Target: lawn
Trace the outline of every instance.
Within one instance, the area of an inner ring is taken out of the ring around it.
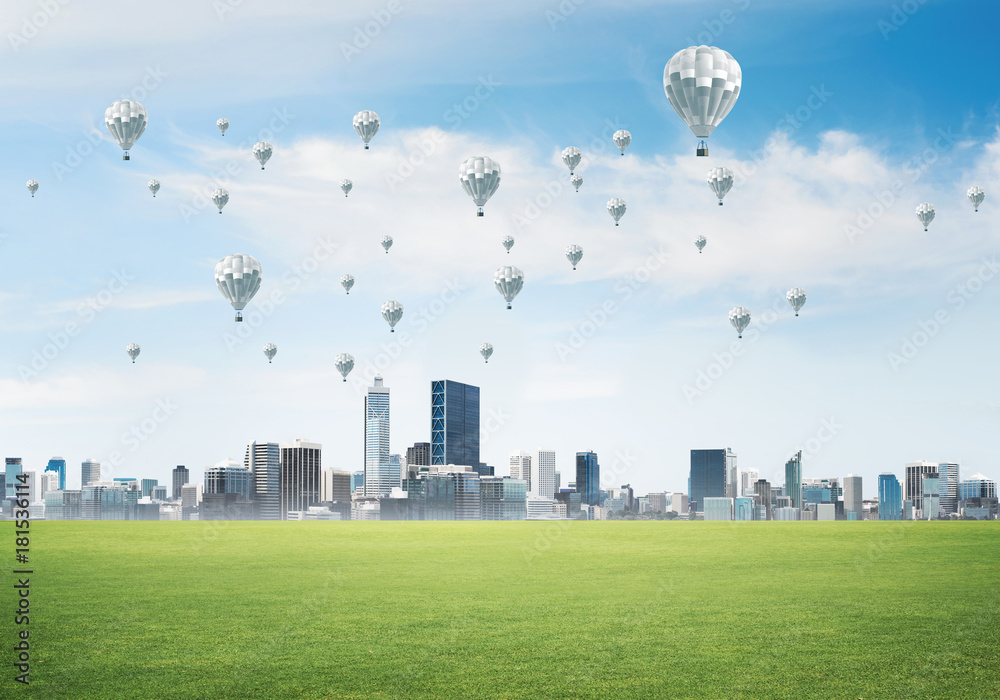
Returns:
[[[31,686],[13,682],[13,625],[3,624],[1,698],[143,699],[302,698],[981,698],[1000,697],[1000,523],[950,522],[885,523],[523,522],[498,523],[388,522],[38,522],[31,525]],[[11,611],[16,603],[12,583],[5,583],[4,606]],[[0,527],[12,555],[13,522]]]

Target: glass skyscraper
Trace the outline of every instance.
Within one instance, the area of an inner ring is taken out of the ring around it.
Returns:
[[[972,498],[997,498],[997,483],[980,473],[978,473],[959,483],[959,499],[962,501]]]
[[[952,514],[958,512],[959,491],[959,465],[956,463],[938,463],[939,486],[940,492],[940,509],[945,514]]]
[[[478,387],[450,380],[431,381],[431,465],[455,465],[480,467],[480,391]]]
[[[696,510],[704,512],[704,499],[717,497],[721,498],[729,497],[730,489],[736,490],[736,456],[730,448],[707,450],[690,450],[689,501],[696,501]]]
[[[600,486],[600,468],[597,455],[591,451],[576,453],[576,491],[581,494],[581,503],[589,505],[598,506],[602,505]]]
[[[527,498],[527,485],[524,480],[493,476],[480,478],[480,520],[525,520],[527,516],[526,506]]]
[[[879,520],[902,520],[902,486],[893,473],[881,473],[878,478],[879,502]]]
[[[217,494],[234,493],[240,495],[244,501],[251,501],[252,487],[252,474],[248,468],[239,466],[235,463],[210,467],[205,470],[204,485],[204,494]]]
[[[304,511],[321,504],[322,469],[321,464],[321,444],[311,443],[302,439],[296,439],[293,444],[281,445],[280,478],[280,516],[282,520],[287,519],[288,511]]]
[[[393,486],[399,486],[398,475],[394,484],[390,472],[390,400],[389,389],[385,387],[381,375],[375,375],[374,386],[368,387],[364,402],[365,418],[365,463],[364,496],[375,497],[388,495]]]
[[[188,483],[189,483],[189,470],[183,465],[178,465],[172,472],[172,496],[173,500],[177,501],[181,499],[181,487]]]
[[[281,457],[279,444],[272,442],[254,442],[249,444],[245,455],[244,466],[251,472],[251,499],[253,503],[253,518],[259,520],[281,520],[280,489]],[[176,475],[174,488],[178,490]]]
[[[16,477],[22,473],[22,458],[5,458],[4,489],[4,499],[15,498],[15,491],[14,487],[17,482]]]
[[[786,462],[785,469],[785,487],[786,493],[791,499],[792,507],[801,509],[803,507],[802,498],[802,468],[801,461],[802,453],[800,449],[793,457]]]
[[[58,489],[62,490],[66,490],[66,460],[60,457],[54,457],[49,460],[45,470],[47,472],[54,472],[58,474]]]

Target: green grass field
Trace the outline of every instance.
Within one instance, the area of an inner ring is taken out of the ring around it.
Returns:
[[[469,523],[41,522],[32,524],[31,624],[32,684],[27,688],[13,682],[13,626],[4,622],[1,698],[206,698],[974,698],[1000,697],[1000,524],[967,522],[893,523],[689,523],[679,522]],[[13,523],[4,522],[0,530],[13,555]],[[4,584],[6,610],[15,606],[11,583]]]

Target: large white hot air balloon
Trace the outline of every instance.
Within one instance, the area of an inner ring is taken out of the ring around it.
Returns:
[[[498,188],[501,178],[501,172],[500,165],[489,156],[477,156],[466,159],[460,166],[460,182],[466,193],[471,197],[478,208],[477,216],[484,216],[483,207]]]
[[[509,235],[505,235],[502,240],[502,244],[508,254],[513,246],[515,242],[514,238]]]
[[[130,160],[129,151],[145,130],[147,125],[147,113],[142,104],[136,101],[127,99],[115,102],[107,108],[105,115],[105,123],[110,134],[123,150],[123,160]]]
[[[607,204],[607,210],[614,220],[617,227],[619,225],[619,221],[624,215],[626,211],[626,202],[622,198],[614,197]]]
[[[582,159],[582,153],[579,148],[571,146],[564,149],[561,154],[561,157],[564,163],[568,168],[572,176],[574,169],[578,166]]]
[[[742,339],[742,333],[750,323],[751,317],[750,310],[742,306],[736,306],[729,313],[729,319],[731,324],[738,332],[738,337]]]
[[[695,244],[698,249],[699,253],[701,253],[707,243],[706,237],[700,234],[695,240]]]
[[[666,64],[663,77],[665,93],[672,107],[700,140],[696,151],[698,156],[708,156],[707,139],[735,105],[740,92],[741,82],[741,68],[735,59],[727,52],[721,49],[702,45],[689,47],[676,53]]]
[[[223,188],[218,188],[212,192],[212,200],[221,215],[223,207],[229,202],[229,194],[227,190]]]
[[[341,277],[340,282],[343,287],[348,295],[355,282],[355,278],[349,274],[345,274]]]
[[[708,172],[707,181],[710,188],[719,200],[719,206],[723,205],[723,198],[732,188],[734,181],[734,176],[732,171],[724,167],[715,167]]]
[[[263,352],[267,358],[270,364],[277,351],[277,346],[272,343],[268,343],[263,346]]]
[[[33,179],[29,179],[26,184],[26,186],[30,193],[33,198],[35,193],[39,188],[39,184],[37,180]]]
[[[259,141],[253,146],[252,153],[260,165],[263,171],[266,163],[271,157],[273,153],[273,149],[272,145],[265,141]]]
[[[242,321],[242,311],[260,288],[262,280],[262,268],[259,262],[253,256],[246,254],[233,254],[219,260],[215,268],[215,277],[219,290],[236,311],[236,322]]]
[[[580,187],[583,182],[583,178],[578,174],[572,174],[570,181],[574,187],[576,192],[578,192]]]
[[[971,186],[967,192],[967,196],[973,206],[975,211],[978,212],[978,207],[984,200],[985,196],[985,192],[982,187],[976,186]]]
[[[625,129],[616,131],[613,135],[613,141],[616,147],[618,147],[623,157],[624,153],[631,141],[631,133]]]
[[[364,142],[364,148],[368,150],[370,141],[378,131],[380,126],[380,120],[378,115],[374,111],[366,110],[362,110],[355,115],[353,119],[353,125],[356,132]]]
[[[381,312],[382,316],[389,325],[391,332],[394,332],[394,327],[402,317],[403,313],[403,305],[396,301],[391,300],[385,302],[381,307]]]
[[[347,197],[353,186],[352,180],[347,179],[341,180],[340,187],[343,192],[346,198]]]
[[[155,179],[151,179],[147,182],[147,186],[153,197],[155,197],[161,186],[159,181]]]
[[[135,343],[129,343],[126,348],[126,352],[131,359],[134,364],[136,359],[140,353],[141,349],[139,345]]]
[[[229,120],[225,118],[219,118],[216,123],[218,128],[223,136],[229,127]]]
[[[916,216],[923,225],[926,232],[928,226],[933,220],[935,216],[935,208],[929,203],[923,203],[918,205],[915,211]]]
[[[339,353],[335,359],[335,367],[342,376],[344,382],[346,382],[346,377],[353,369],[355,362],[353,356],[347,353]]]
[[[511,309],[511,302],[523,288],[524,280],[524,275],[522,271],[516,267],[512,266],[502,266],[495,273],[494,278],[495,286],[507,303],[507,309]]]
[[[389,251],[393,244],[393,240],[391,236],[386,235],[382,237],[380,242],[387,255]]]
[[[573,267],[573,270],[576,270],[576,266],[583,256],[583,249],[579,245],[573,244],[566,248],[565,253],[566,257]]]
[[[806,302],[806,292],[800,288],[796,287],[789,290],[786,295],[786,299],[795,312],[795,316],[799,316],[798,312]]]
[[[493,345],[489,343],[482,343],[479,348],[479,353],[483,356],[486,363],[493,353],[494,349]]]

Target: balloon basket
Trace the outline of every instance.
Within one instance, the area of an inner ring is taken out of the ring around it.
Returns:
[[[394,328],[391,328],[390,331],[392,333],[394,333]]]
[[[707,143],[704,141],[699,141],[696,151],[696,155],[700,157],[709,155],[709,151]]]
[[[126,151],[123,155],[123,161],[129,161],[130,159],[129,155]]]
[[[508,303],[507,307],[506,307],[509,311],[512,308],[510,304]]]
[[[720,199],[719,204],[719,206],[723,206],[723,203]]]
[[[477,212],[477,217],[482,217],[485,215],[481,207]]]
[[[242,322],[243,318],[241,312],[237,311],[235,318],[236,323],[237,322]]]
[[[369,149],[369,145],[367,143],[364,145],[364,149],[367,150]]]
[[[346,378],[347,377],[343,378],[343,382],[346,383]]]

